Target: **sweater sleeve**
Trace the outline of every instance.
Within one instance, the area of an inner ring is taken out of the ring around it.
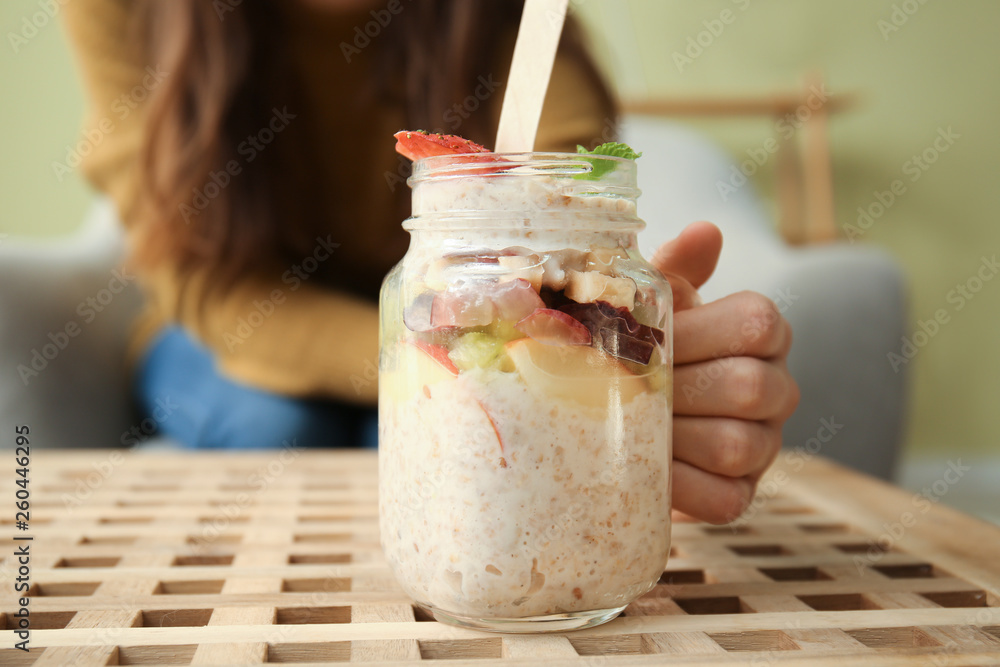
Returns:
[[[230,378],[262,389],[294,396],[334,397],[349,402],[368,404],[377,401],[378,333],[378,313],[376,304],[335,290],[309,284],[309,274],[297,266],[276,266],[243,278],[227,289],[211,289],[211,274],[198,271],[179,278],[166,271],[150,277],[149,289],[156,310],[181,324],[212,351],[220,370]],[[313,257],[318,261],[336,261],[337,250],[329,237],[318,241]]]
[[[377,399],[378,306],[343,292],[319,287],[296,275],[294,266],[272,266],[222,289],[212,289],[209,271],[180,273],[170,270],[143,272],[140,278],[147,293],[151,318],[161,323],[176,321],[211,350],[221,372],[235,380],[271,391],[298,396],[331,396],[352,402],[372,403]],[[95,138],[81,168],[88,181],[112,198],[126,227],[134,227],[140,186],[138,163],[143,139],[145,108],[143,103],[151,89],[171,74],[143,62],[142,55],[129,46],[128,34],[133,6],[129,0],[74,0],[62,10],[64,26],[75,52],[87,100],[84,136]],[[330,239],[317,240],[317,257],[336,252]]]
[[[135,206],[139,182],[138,162],[142,143],[145,114],[145,101],[151,92],[169,74],[156,67],[145,68],[141,55],[128,38],[132,13],[130,0],[76,0],[65,4],[61,11],[63,25],[75,54],[75,61],[82,84],[86,103],[82,142],[88,149],[79,166],[84,176],[99,190],[111,197],[124,221],[130,223]]]

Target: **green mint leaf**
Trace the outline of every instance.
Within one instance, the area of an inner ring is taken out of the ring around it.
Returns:
[[[641,156],[642,152],[636,152],[626,144],[619,142],[607,142],[596,147],[591,152],[581,145],[576,146],[579,154],[617,157],[634,160]],[[614,161],[597,158],[584,158],[593,165],[591,172],[584,174],[578,174],[574,178],[585,180],[597,180],[614,170],[615,166]]]
[[[626,144],[619,142],[607,142],[596,147],[591,151],[586,150],[582,145],[577,146],[578,153],[598,155],[603,155],[634,160],[641,157],[642,153],[634,151],[631,147]]]

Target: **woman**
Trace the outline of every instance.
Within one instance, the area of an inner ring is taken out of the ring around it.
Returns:
[[[79,56],[95,124],[111,118],[114,125],[83,166],[92,183],[112,196],[130,233],[133,263],[148,293],[149,307],[136,335],[136,395],[143,408],[168,395],[181,406],[161,426],[165,434],[191,447],[274,447],[293,440],[300,445],[374,444],[377,343],[377,294],[382,276],[405,252],[408,238],[400,226],[409,206],[405,164],[392,151],[392,133],[402,128],[445,130],[491,145],[521,8],[512,0],[432,1],[313,0],[240,2],[236,0],[79,0],[66,6],[64,16]],[[765,334],[746,344],[719,380],[675,418],[676,506],[706,520],[723,521],[739,514],[780,445],[780,427],[797,402],[797,389],[784,367],[791,331],[772,303],[757,295],[743,294],[676,314],[676,383],[729,352],[749,313],[760,317]],[[616,109],[570,21],[555,66],[538,137],[539,149],[564,150],[605,141],[613,131]],[[654,262],[673,278],[679,308],[696,303],[695,289],[710,276],[722,244],[717,228],[701,223],[660,249]]]

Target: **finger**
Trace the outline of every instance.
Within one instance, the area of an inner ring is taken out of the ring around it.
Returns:
[[[774,423],[725,418],[691,417],[679,416],[674,419],[673,430],[674,458],[683,461],[708,472],[729,477],[758,476],[768,468],[777,455],[781,445],[781,434],[780,425]]]
[[[791,344],[791,328],[773,301],[762,295],[754,292],[739,292],[697,308],[677,313],[674,320],[675,364],[683,364],[721,357],[738,356],[750,356],[764,358],[777,358],[786,356]]]
[[[672,499],[674,509],[700,520],[715,524],[728,523],[738,518],[751,503],[757,484],[752,480],[744,477],[734,478],[717,475],[700,469],[682,461],[674,460],[672,475]]]
[[[652,264],[663,273],[677,275],[692,284],[696,289],[705,283],[714,271],[721,251],[722,243],[721,231],[713,224],[706,222],[696,222],[685,228],[678,237],[660,246],[653,256]]]
[[[672,509],[671,514],[671,521],[675,523],[696,523],[700,522],[700,520],[676,509]]]
[[[687,364],[676,367],[674,372],[675,414],[694,416],[727,417],[739,419],[759,420],[787,417],[793,409],[797,394],[797,387],[787,372],[777,364],[750,357],[731,357],[705,362]]]

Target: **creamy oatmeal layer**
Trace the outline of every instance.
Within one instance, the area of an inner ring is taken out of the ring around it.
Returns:
[[[665,392],[643,392],[621,406],[613,393],[605,398],[612,407],[604,410],[536,395],[516,373],[476,370],[431,385],[407,402],[384,401],[380,408],[380,493],[383,547],[405,591],[420,603],[454,613],[486,617],[511,618],[620,607],[652,587],[664,568],[669,548],[670,407]]]

